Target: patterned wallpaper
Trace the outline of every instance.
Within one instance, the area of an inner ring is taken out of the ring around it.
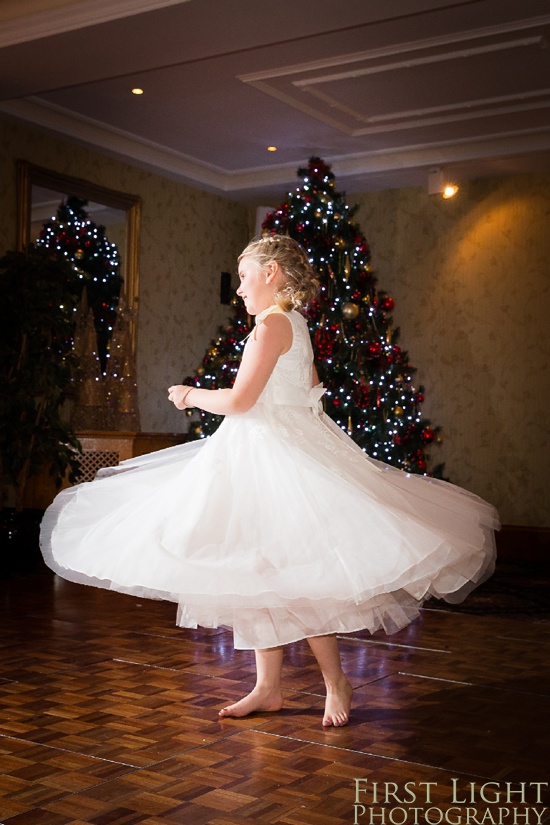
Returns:
[[[394,320],[401,330],[401,345],[408,350],[419,382],[426,387],[425,415],[443,427],[443,445],[432,450],[432,457],[444,461],[449,479],[497,505],[503,523],[550,527],[550,494],[548,470],[550,431],[548,426],[550,343],[550,176],[524,176],[466,182],[454,199],[446,201],[418,188],[371,193],[348,199],[361,205],[356,216],[371,244],[373,265],[380,287],[390,292],[396,301]]]
[[[550,176],[522,176],[465,183],[454,200],[444,201],[422,189],[392,190],[348,197],[349,202],[360,204],[357,219],[371,244],[373,265],[381,287],[397,301],[393,320],[401,329],[401,345],[408,350],[419,382],[426,387],[425,415],[443,427],[444,443],[431,451],[435,460],[443,460],[451,480],[495,503],[505,524],[550,526],[547,462],[548,443],[550,275]],[[203,192],[87,150],[21,124],[0,120],[0,251],[15,246],[15,157],[143,197],[138,344],[139,397],[143,431],[184,431],[187,422],[167,403],[165,388],[195,368],[227,312],[218,299],[220,271],[235,271],[236,257],[248,239],[256,215],[238,203]]]

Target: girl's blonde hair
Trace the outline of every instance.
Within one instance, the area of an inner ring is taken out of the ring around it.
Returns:
[[[299,243],[289,236],[277,235],[271,235],[255,239],[249,243],[238,258],[239,263],[244,257],[253,259],[261,269],[265,269],[269,263],[274,262],[278,264],[285,282],[279,288],[275,296],[275,300],[278,306],[285,311],[302,307],[316,296],[319,286],[316,275],[304,250]]]

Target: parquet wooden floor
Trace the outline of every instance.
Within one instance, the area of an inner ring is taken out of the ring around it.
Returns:
[[[285,663],[286,706],[281,713],[260,714],[241,720],[218,720],[218,708],[248,692],[254,680],[253,653],[234,651],[229,631],[183,631],[174,626],[175,606],[69,584],[47,573],[0,582],[0,823],[12,825],[121,824],[239,825],[277,823],[284,825],[479,825],[532,825],[550,822],[550,623],[424,610],[420,620],[391,638],[358,633],[341,640],[344,666],[356,690],[350,726],[336,729],[322,729],[323,686],[306,642],[288,647]]]

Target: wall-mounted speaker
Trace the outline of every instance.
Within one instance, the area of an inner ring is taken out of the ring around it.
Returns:
[[[220,303],[224,305],[229,305],[231,302],[231,274],[228,272],[222,272],[220,280]]]

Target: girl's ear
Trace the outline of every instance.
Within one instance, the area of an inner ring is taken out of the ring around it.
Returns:
[[[273,282],[278,274],[279,266],[275,261],[272,261],[267,264],[265,268],[266,278],[266,284],[269,284]]]

